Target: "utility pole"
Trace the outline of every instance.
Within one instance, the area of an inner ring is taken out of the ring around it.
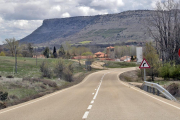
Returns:
[[[17,73],[17,58],[16,49],[16,45],[15,47],[15,73]]]
[[[36,67],[37,65],[37,51],[35,46],[36,58]]]

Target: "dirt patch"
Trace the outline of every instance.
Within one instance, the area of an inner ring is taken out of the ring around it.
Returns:
[[[166,87],[166,88],[172,95],[176,97],[180,97],[180,84],[176,83],[173,83]]]
[[[106,63],[102,62],[94,61],[91,66],[92,68],[99,69],[108,69],[102,66]]]
[[[132,70],[134,71],[130,71],[122,73],[119,77],[120,77],[120,80],[128,82],[141,82],[143,81],[139,79],[137,75],[138,70],[137,72],[137,70]]]

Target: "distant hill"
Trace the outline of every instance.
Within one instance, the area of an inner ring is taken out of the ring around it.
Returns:
[[[50,45],[51,46],[63,43],[63,42],[68,41],[72,44],[97,44],[101,43],[106,44],[111,44],[128,41],[134,40],[136,41],[140,41],[151,40],[147,32],[147,28],[145,27],[146,21],[150,15],[151,13],[155,11],[145,10],[138,10],[134,11],[128,11],[116,14],[99,15],[93,16],[80,16],[76,17],[62,18],[48,19],[44,20],[42,25],[29,35],[19,41],[21,42],[32,43],[41,45],[42,46]]]

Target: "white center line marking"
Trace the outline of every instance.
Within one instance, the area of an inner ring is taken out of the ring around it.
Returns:
[[[82,119],[86,119],[89,113],[88,111],[86,112],[85,112],[82,118]]]
[[[90,110],[92,107],[92,105],[89,105],[87,109]]]
[[[100,84],[97,90],[95,96],[94,94],[93,100],[95,100],[97,96],[99,90],[102,83],[102,81],[105,75],[109,73],[107,73],[102,76]]]
[[[109,72],[107,73],[106,73],[102,76],[100,84],[99,83],[98,88],[95,95],[94,96],[92,102],[91,100],[91,104],[93,104],[95,99],[96,99],[98,92],[102,83],[102,81],[105,75],[109,73],[111,72]],[[87,119],[89,112],[90,111],[86,111],[83,116],[82,119]],[[87,109],[90,110],[92,107],[92,105],[89,105]],[[93,92],[92,94],[94,94]],[[95,90],[96,90],[96,89],[95,88]]]

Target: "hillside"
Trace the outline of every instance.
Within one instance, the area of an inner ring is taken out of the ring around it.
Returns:
[[[104,43],[102,44],[111,43],[116,43],[123,42],[128,40],[132,40],[141,41],[148,40],[152,39],[148,36],[147,31],[145,26],[145,22],[153,11],[145,10],[138,10],[134,11],[128,11],[116,14],[99,15],[93,16],[83,16],[66,18],[62,18],[48,19],[44,20],[42,25],[32,33],[26,37],[20,40],[22,42],[27,42],[42,45],[42,46],[47,45],[51,45],[51,46],[63,43],[63,42],[68,41],[72,44],[83,44],[87,43],[91,44]]]

